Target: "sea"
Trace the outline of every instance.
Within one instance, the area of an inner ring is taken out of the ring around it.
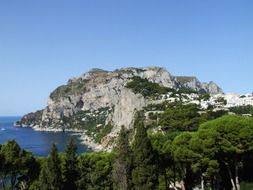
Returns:
[[[54,143],[56,144],[59,151],[59,152],[63,152],[64,151],[69,140],[73,137],[76,141],[78,149],[77,151],[79,155],[80,154],[89,151],[89,149],[83,144],[81,144],[81,142],[80,138],[81,134],[76,132],[53,132],[35,131],[31,128],[26,128],[14,127],[14,123],[19,120],[20,120],[21,117],[0,117],[0,144],[4,144],[5,143],[9,140],[16,140],[20,147],[24,149],[33,153],[33,155],[38,156],[46,156],[49,154],[52,144]]]

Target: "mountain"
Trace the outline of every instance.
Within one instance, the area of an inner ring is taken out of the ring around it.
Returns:
[[[201,83],[196,77],[178,76],[171,75],[166,69],[158,67],[147,67],[145,68],[123,68],[112,72],[99,69],[93,69],[79,77],[70,79],[67,84],[57,88],[50,94],[46,108],[37,112],[28,114],[23,117],[19,123],[21,125],[27,125],[37,130],[78,130],[84,133],[85,143],[97,149],[106,149],[111,148],[118,133],[122,125],[129,129],[133,128],[135,113],[151,103],[162,100],[164,96],[173,93],[201,93],[216,94],[223,93],[221,89],[214,82],[206,83]]]

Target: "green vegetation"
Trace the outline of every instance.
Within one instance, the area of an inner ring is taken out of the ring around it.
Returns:
[[[230,111],[236,114],[249,114],[253,115],[253,106],[249,105],[245,105],[247,106],[241,106],[233,107],[229,109]]]
[[[228,104],[227,103],[227,102],[224,97],[220,97],[216,99],[216,103],[220,103],[224,105]]]
[[[163,103],[159,104],[150,104],[144,108],[144,111],[148,113],[148,119],[152,121],[151,123],[151,127],[156,128],[160,126],[162,130],[167,132],[178,131],[196,131],[201,123],[202,123],[209,120],[215,119],[222,116],[227,114],[227,111],[221,110],[217,111],[207,110],[201,110],[198,105],[194,104],[182,104],[182,102],[172,102],[164,101]]]
[[[112,173],[113,189],[115,190],[122,189],[129,190],[132,188],[131,181],[132,177],[131,179],[132,160],[132,153],[130,145],[129,146],[128,134],[125,128],[123,126],[120,132],[119,137],[113,151],[114,152],[113,159],[113,163],[112,167],[113,167]]]
[[[135,139],[133,143],[133,166],[132,175],[133,189],[137,190],[156,189],[158,185],[158,167],[155,153],[153,150],[150,139],[148,138],[146,129],[144,125],[143,121],[139,115],[135,123],[136,132]]]
[[[181,183],[186,189],[192,189],[192,187],[200,186],[212,189],[239,189],[239,184],[242,180],[252,182],[253,178],[251,171],[253,167],[252,165],[253,151],[253,118],[226,115],[217,119],[203,123],[197,132],[185,132],[170,134],[171,133],[166,134],[156,133],[151,135],[152,144],[159,153],[161,167],[160,174],[165,176],[163,181],[165,185],[169,183],[172,185],[177,181]],[[242,189],[247,186],[243,182]]]
[[[112,189],[112,182],[111,178],[112,172],[112,165],[111,161],[113,156],[109,153],[105,153],[101,152],[102,153],[90,153],[82,155],[79,158],[79,166],[80,176],[78,181],[77,182],[78,186],[78,190],[84,190],[82,189],[93,190],[108,190]]]
[[[144,106],[144,111],[164,111],[169,108],[175,106],[179,104],[178,102],[171,102],[173,103],[166,101],[163,102],[159,104],[148,104],[145,108]]]
[[[164,130],[177,131],[192,131],[197,129],[199,125],[200,121],[201,118],[199,112],[198,114],[199,109],[197,105],[195,104],[186,104],[188,105],[179,104],[174,106],[170,107],[163,113],[159,116],[159,125],[163,127],[161,128]]]
[[[242,161],[251,154],[253,149],[253,121],[251,118],[247,118],[238,116],[223,116],[223,117],[202,124],[199,130],[196,134],[198,148],[196,149],[201,150],[200,154],[204,155],[210,159],[215,161],[219,164],[219,168],[218,172],[221,177],[227,177],[231,181],[224,181],[225,186],[229,187],[230,186],[235,189],[239,189],[239,167],[248,168],[247,164]]]
[[[201,94],[199,98],[201,100],[202,100],[206,101],[210,99],[211,95],[207,93],[203,93],[205,94]]]
[[[2,145],[0,145],[0,185],[1,185],[0,189],[2,188],[3,190],[8,189],[14,189],[24,187],[26,188],[30,186],[33,181],[38,177],[39,166],[32,154],[20,148],[18,144],[13,140],[12,140]]]
[[[253,183],[246,183],[244,181],[241,185],[241,190],[252,190],[253,188]]]
[[[40,111],[33,112],[28,114],[23,117],[22,117],[21,121],[16,122],[16,125],[26,125],[30,126],[32,124],[38,124],[39,121],[41,121],[43,112],[43,110],[38,110]]]
[[[95,111],[80,111],[73,115],[72,117],[63,119],[65,120],[63,121],[72,128],[85,130],[87,135],[93,138],[96,142],[100,143],[102,138],[106,136],[106,135],[110,133],[113,127],[111,124],[106,125],[106,121],[107,117],[110,112],[110,108],[109,107],[105,107],[99,109]]]
[[[66,154],[63,166],[63,190],[76,189],[77,189],[77,186],[76,181],[77,181],[79,176],[78,167],[78,162],[76,153],[77,149],[77,145],[75,143],[73,138],[71,138],[71,139],[67,146],[66,150]]]
[[[253,177],[252,173],[253,167],[253,118],[234,115],[223,115],[223,112],[219,113],[207,112],[200,114],[198,107],[190,104],[187,105],[175,104],[173,106],[168,104],[169,107],[165,108],[165,112],[157,115],[159,122],[165,122],[166,126],[171,126],[167,129],[154,131],[157,126],[151,126],[149,128],[143,124],[146,122],[143,112],[138,112],[133,128],[130,134],[123,126],[120,132],[118,139],[112,153],[100,152],[85,153],[81,155],[77,156],[75,143],[72,139],[68,144],[65,153],[59,154],[55,145],[53,145],[49,156],[44,158],[36,158],[30,153],[20,148],[15,141],[10,141],[0,146],[0,189],[6,190],[23,189],[35,190],[39,189],[52,190],[63,190],[67,189],[78,190],[133,190],[168,190],[177,188],[181,190],[191,190],[197,187],[201,189],[222,190],[247,190],[252,189],[253,181]]]
[[[61,190],[63,187],[63,183],[61,166],[61,162],[59,157],[57,148],[55,144],[53,144],[51,150],[49,157],[47,158],[42,167],[42,170],[39,177],[38,186],[37,188],[39,188],[42,190]]]
[[[131,81],[127,83],[126,87],[132,89],[134,93],[139,93],[143,95],[145,97],[156,97],[162,94],[167,94],[168,92],[175,91],[172,89],[160,86],[159,84],[148,81],[148,79],[144,79],[140,77],[133,77]]]
[[[178,94],[190,94],[195,93],[195,94],[199,93],[195,91],[190,88],[185,87],[181,87],[178,89],[179,90],[173,93]]]
[[[166,95],[167,97],[168,93],[170,93],[169,97],[179,98],[180,100],[183,98],[189,98],[184,94],[198,94],[200,95],[200,99],[208,100],[210,98],[210,94],[209,94],[204,90],[203,89],[198,91],[192,90],[191,88],[183,86],[179,86],[178,89],[175,90],[175,89],[162,86],[161,86],[157,83],[152,82],[147,79],[139,77],[135,77],[131,78],[131,81],[126,84],[126,87],[132,89],[134,93],[139,93],[143,95],[145,97],[149,97],[155,99],[160,96],[162,95]]]

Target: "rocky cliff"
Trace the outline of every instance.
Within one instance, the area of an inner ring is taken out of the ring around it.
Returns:
[[[207,92],[211,94],[221,94],[223,93],[221,88],[216,84],[212,81],[208,83],[204,82],[205,83],[201,83],[196,77],[192,76],[174,76],[174,79],[175,81],[179,86],[188,88],[192,89],[196,91],[202,91]]]
[[[94,69],[77,78],[70,79],[67,84],[59,87],[50,94],[47,107],[41,111],[24,116],[21,122],[21,124],[30,126],[40,130],[72,130],[77,129],[84,132],[86,143],[95,145],[97,148],[104,149],[111,147],[122,125],[130,129],[133,125],[135,113],[151,102],[160,98],[160,94],[164,94],[172,90],[178,91],[182,88],[204,93],[202,92],[213,94],[222,93],[222,91],[214,82],[206,83],[202,83],[195,77],[185,77],[173,76],[163,68],[155,67],[148,67],[146,68],[125,68],[111,72],[98,69]]]

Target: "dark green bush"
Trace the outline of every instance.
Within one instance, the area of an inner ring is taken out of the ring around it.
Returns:
[[[160,86],[159,84],[148,81],[148,79],[144,79],[140,77],[133,77],[131,81],[127,83],[126,87],[132,89],[134,93],[139,93],[143,95],[145,97],[154,97],[158,96],[162,94],[166,94],[169,92],[173,91],[174,90],[166,87]]]

